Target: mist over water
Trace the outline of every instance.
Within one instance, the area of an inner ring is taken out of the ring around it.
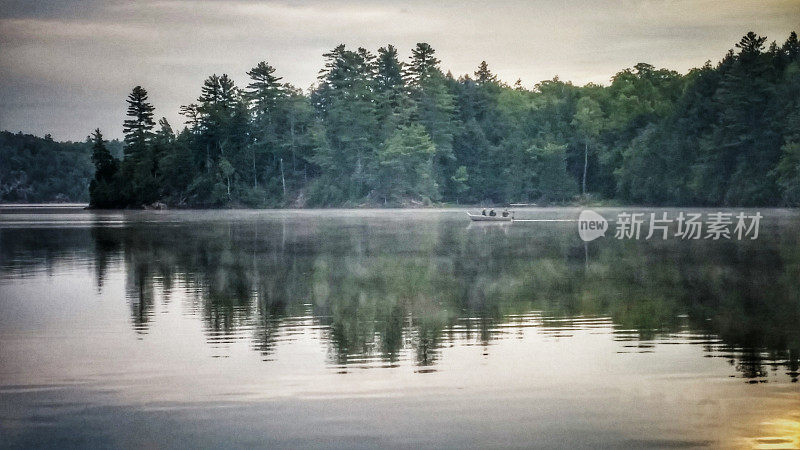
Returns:
[[[800,214],[784,210],[765,210],[758,240],[615,240],[612,233],[586,244],[579,237],[576,222],[535,222],[476,226],[459,210],[402,210],[90,212],[64,209],[53,211],[6,211],[0,214],[0,428],[8,443],[68,446],[226,445],[339,446],[719,446],[800,445]],[[517,210],[517,219],[577,219],[578,208]],[[611,218],[618,210],[599,210]]]

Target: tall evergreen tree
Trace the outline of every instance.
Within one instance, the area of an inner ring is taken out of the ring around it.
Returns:
[[[93,133],[91,137],[92,145],[92,162],[95,167],[95,174],[89,186],[90,201],[90,205],[94,207],[105,208],[113,207],[118,205],[116,182],[115,177],[118,171],[119,161],[113,157],[107,147],[106,143],[98,127]]]
[[[148,101],[148,94],[146,90],[140,86],[136,86],[129,95],[127,101],[128,105],[127,112],[128,119],[123,122],[123,127],[125,147],[124,151],[126,163],[128,170],[133,170],[135,166],[147,158],[148,146],[152,138],[155,125],[153,118],[154,107]]]
[[[251,133],[251,142],[247,150],[251,164],[248,168],[248,179],[252,181],[252,188],[257,189],[259,185],[258,180],[278,169],[275,162],[281,159],[280,151],[282,147],[279,142],[278,127],[279,115],[283,106],[282,103],[285,97],[284,87],[280,82],[281,78],[274,75],[275,68],[263,61],[247,73],[251,80],[245,91],[245,95],[249,102],[252,120]]]
[[[154,106],[148,102],[148,92],[140,86],[135,86],[128,98],[127,119],[123,122],[124,142],[124,159],[121,164],[121,191],[127,205],[136,206],[151,203],[157,199],[158,195],[157,179],[155,179],[156,163],[152,147],[155,123],[153,119]]]
[[[437,184],[448,189],[451,182],[453,173],[456,169],[453,151],[453,140],[456,129],[456,114],[455,99],[448,85],[455,80],[446,78],[439,67],[440,61],[434,56],[435,51],[428,43],[418,43],[412,51],[409,63],[406,68],[406,78],[411,91],[410,95],[414,103],[414,112],[413,119],[418,121],[425,127],[436,147],[436,154],[434,158],[434,171]]]
[[[282,78],[274,75],[276,69],[264,61],[261,61],[247,73],[251,80],[245,91],[246,97],[251,103],[251,107],[253,112],[256,116],[263,115],[267,116],[277,110],[280,99],[284,96],[283,87],[280,81]]]
[[[93,133],[91,137],[92,143],[92,162],[95,166],[95,174],[94,179],[110,182],[117,172],[119,161],[113,157],[108,149],[101,132],[98,127]]]
[[[402,124],[408,122],[413,111],[413,106],[407,94],[405,80],[403,76],[403,65],[398,58],[398,53],[394,45],[379,48],[376,62],[375,81],[375,93],[378,118],[382,131],[381,136],[384,140]]]
[[[491,83],[495,83],[498,81],[497,76],[493,74],[490,70],[486,61],[482,61],[479,66],[476,72],[474,73],[475,77],[475,81],[479,84]]]
[[[220,76],[213,74],[206,79],[198,98],[199,132],[195,149],[195,162],[204,174],[196,179],[192,186],[193,194],[198,201],[214,204],[223,204],[233,200],[233,186],[235,173],[229,173],[228,168],[236,162],[245,163],[237,160],[242,158],[243,149],[249,140],[248,119],[248,110],[239,90],[226,73]]]
[[[406,69],[406,76],[410,84],[416,86],[420,86],[431,77],[435,75],[442,75],[441,71],[439,68],[440,61],[434,56],[435,50],[427,43],[418,43],[412,52],[409,63]]]
[[[326,67],[320,74],[320,85],[311,95],[325,130],[324,136],[319,136],[317,150],[312,160],[328,175],[318,181],[318,188],[313,190],[315,201],[323,204],[361,198],[370,191],[371,168],[374,164],[379,135],[375,104],[373,100],[374,86],[373,56],[362,49],[350,51],[341,45],[326,54]]]

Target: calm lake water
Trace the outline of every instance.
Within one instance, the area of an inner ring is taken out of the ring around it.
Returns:
[[[225,446],[336,447],[703,447],[798,448],[800,439],[800,213],[765,209],[758,240],[615,240],[613,234],[584,245],[573,222],[521,222],[508,225],[471,225],[462,210],[189,211],[92,213],[75,209],[16,210],[0,209],[0,446],[191,447]],[[578,208],[517,210],[517,219],[576,219]],[[620,210],[598,209],[607,218]]]

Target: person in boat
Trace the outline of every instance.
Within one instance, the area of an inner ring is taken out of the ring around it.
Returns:
[[[494,210],[495,209],[491,209],[489,215],[489,216],[493,217],[497,215],[496,214]]]
[[[502,217],[508,217],[509,213],[507,209],[502,212]]]
[[[485,207],[482,211],[482,215],[485,216],[487,215]]]

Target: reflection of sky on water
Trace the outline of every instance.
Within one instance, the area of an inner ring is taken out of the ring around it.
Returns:
[[[556,445],[598,443],[641,446],[716,443],[769,446],[791,439],[798,409],[797,331],[785,328],[800,308],[795,304],[798,266],[796,219],[788,215],[759,246],[721,248],[718,244],[687,252],[676,243],[636,244],[599,240],[586,250],[569,224],[553,224],[543,228],[468,229],[460,214],[423,212],[413,226],[381,212],[365,212],[354,218],[329,212],[323,221],[305,213],[271,219],[262,215],[211,212],[207,221],[175,214],[131,213],[136,222],[121,228],[104,226],[21,228],[0,224],[0,398],[5,405],[1,428],[22,433],[36,429],[34,415],[66,427],[71,405],[111,408],[83,417],[89,425],[142,413],[141,423],[152,424],[163,410],[183,409],[163,438],[193,433],[223,439],[226,430],[198,427],[197,416],[226,423],[235,415],[253,428],[236,439],[289,439],[355,432],[388,444],[526,443],[536,439]],[[436,431],[446,416],[452,433]],[[260,415],[276,421],[268,427],[256,419]],[[225,419],[213,411],[225,408]]]

